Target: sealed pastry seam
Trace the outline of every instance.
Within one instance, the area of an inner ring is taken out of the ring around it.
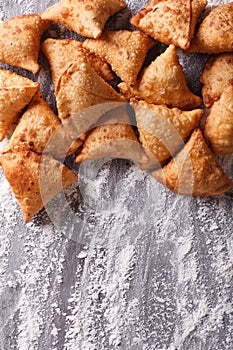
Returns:
[[[42,18],[56,22],[61,24],[81,35],[86,37],[95,38],[100,37],[104,28],[105,24],[110,17],[121,10],[127,6],[123,0],[95,0],[94,2],[91,0],[78,1],[74,0],[62,0],[49,8],[42,14]]]
[[[0,61],[2,62],[28,70],[35,74],[39,71],[38,57],[40,48],[40,40],[43,33],[49,26],[51,22],[46,20],[42,20],[40,12],[39,14],[23,15],[4,21],[0,26]]]
[[[64,39],[56,39],[48,38],[43,42],[41,47],[44,54],[47,58],[49,62],[51,70],[54,86],[56,91],[59,80],[62,74],[67,70],[69,66],[73,63],[80,57],[84,56],[89,61],[91,65],[104,80],[109,81],[113,79],[114,77],[108,64],[98,57],[92,54],[84,48],[82,42],[76,40]]]
[[[184,143],[195,129],[199,126],[204,111],[200,109],[185,112],[175,108],[169,108],[163,105],[157,105],[149,104],[144,101],[138,101],[132,98],[131,104],[134,109],[141,142],[144,147],[149,158],[149,162],[143,166],[143,169],[148,169],[163,165],[166,161],[184,145]]]
[[[183,110],[190,110],[199,106],[202,102],[200,97],[193,94],[188,87],[184,73],[177,57],[176,49],[174,45],[170,45],[165,52],[160,55],[147,67],[142,72],[135,87],[131,87],[124,82],[119,84],[118,86],[122,94],[128,99],[135,97],[140,100],[144,100],[150,104],[165,105],[169,107],[176,107]]]
[[[25,78],[17,74],[4,69],[0,68],[0,125],[0,142],[4,139],[13,123],[17,120],[22,110],[29,104],[33,97],[39,89],[40,84],[36,82],[36,83],[27,78]]]
[[[188,50],[188,52],[198,52],[211,54],[225,52],[233,52],[233,3],[231,2],[226,4],[220,5],[214,8],[204,19],[200,25],[194,37]]]
[[[176,193],[192,196],[197,196],[204,197],[220,195],[233,188],[233,183],[222,170],[215,157],[207,145],[200,129],[196,129],[192,134],[190,138],[182,150],[168,164],[161,169],[152,172],[152,175],[160,182]]]
[[[143,64],[147,53],[149,49],[155,45],[155,42],[146,35],[138,31],[133,31],[121,30],[119,31],[108,31],[103,34],[99,39],[87,39],[84,43],[84,47],[99,56],[110,64],[114,72],[124,81],[130,85],[136,85],[137,77],[141,68]]]
[[[131,19],[131,23],[155,39],[167,45],[173,44],[186,50],[189,46],[195,30],[197,20],[200,14],[206,6],[207,2],[206,0],[151,0],[144,8]]]
[[[213,55],[206,62],[204,70],[200,79],[200,81],[203,85],[202,91],[203,99],[204,103],[207,108],[211,107],[213,103],[219,99],[221,95],[228,86],[233,85],[233,53],[221,53],[223,54]]]
[[[90,126],[97,122],[101,115],[101,110],[103,114],[106,107],[108,110],[108,103],[114,103],[125,102],[125,98],[116,92],[109,84],[104,81],[90,65],[85,57],[79,57],[76,63],[70,65],[68,69],[64,72],[59,81],[56,93],[58,115],[64,125],[70,118],[73,123],[73,128],[78,127],[77,136],[87,131]]]
[[[30,151],[25,151],[23,152],[9,152],[0,156],[0,164],[16,198],[18,201],[22,211],[26,223],[30,221],[34,215],[35,215],[65,187],[77,181],[77,178],[76,174],[61,163],[49,156],[40,156]]]
[[[83,143],[79,140],[73,142],[62,126],[58,117],[53,112],[48,105],[43,99],[39,93],[37,93],[20,119],[18,124],[7,146],[2,151],[2,153],[8,152],[9,150],[18,152],[21,151],[32,151],[40,155],[46,153],[51,155],[56,158],[62,158],[76,151]]]
[[[211,147],[214,152],[218,155],[222,155],[233,154],[233,85],[232,85],[225,89],[221,96],[219,100],[214,103],[211,108],[210,113],[206,120],[204,132],[205,136]]]
[[[76,158],[76,162],[81,162],[87,160],[95,160],[103,158],[122,158],[129,159],[137,163],[148,163],[148,158],[142,149],[141,145],[140,145],[132,127],[126,109],[126,105],[122,105],[116,109],[109,112],[106,116],[102,118],[99,125],[89,132],[82,149]]]

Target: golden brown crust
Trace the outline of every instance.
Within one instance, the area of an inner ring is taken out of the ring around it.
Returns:
[[[199,15],[206,5],[206,0],[152,0],[145,7],[145,8],[138,13],[131,19],[131,23],[155,39],[168,45],[173,44],[184,49],[188,48],[194,33],[197,20]]]
[[[28,151],[30,150],[41,155],[43,152],[46,144],[51,136],[55,131],[60,124],[60,122],[57,117],[49,107],[47,103],[44,101],[38,92],[34,97],[27,109],[22,116],[7,146],[6,151],[12,150],[13,151]]]
[[[20,113],[29,103],[39,88],[40,84],[34,82],[15,73],[0,68],[0,142],[4,139],[10,127],[17,119]]]
[[[123,0],[85,0],[81,1],[71,0],[63,0],[48,8],[42,15],[42,19],[48,19],[61,24],[83,36],[94,38],[98,38],[101,34],[104,28],[105,24],[109,17],[120,11],[122,9],[126,7],[126,5]]]
[[[88,114],[87,109],[89,107],[98,105],[102,105],[114,102],[123,102],[126,100],[121,96],[108,84],[102,79],[90,65],[84,57],[81,57],[76,63],[70,66],[60,79],[56,95],[57,99],[58,115],[63,122],[72,117],[73,122],[78,126],[81,134],[90,127],[89,126],[96,122],[99,118],[97,111],[94,114],[93,111]]]
[[[76,157],[76,162],[81,162],[87,160],[95,160],[103,158],[122,158],[129,159],[137,163],[144,163],[148,161],[148,159],[144,153],[132,128],[127,114],[126,113],[125,107],[124,105],[107,114],[107,116],[101,121],[100,125],[93,129],[87,136],[80,154]]]
[[[199,196],[203,197],[220,195],[233,188],[233,183],[222,170],[217,161],[214,155],[208,147],[202,135],[201,131],[197,128],[193,133],[185,146],[171,162],[163,168],[155,171],[152,174],[159,182],[165,185],[175,193],[193,196]]]
[[[221,5],[214,8],[204,19],[199,27],[195,36],[191,43],[190,47],[187,52],[199,52],[212,54],[215,53],[225,52],[229,52],[233,51],[233,3],[229,3],[227,4]]]
[[[131,20],[131,24],[136,26],[156,40],[158,40],[168,45],[173,44],[183,48],[187,48],[189,43],[189,37],[191,18],[191,0],[179,0],[175,1],[169,0],[152,0],[142,11],[141,13],[135,15]]]
[[[134,85],[136,83],[138,74],[144,62],[147,53],[150,48],[155,45],[155,42],[144,34],[138,31],[133,31],[121,30],[119,31],[110,31],[106,32],[98,39],[87,39],[84,43],[84,47],[99,56],[110,64],[112,68],[120,78],[130,85]]]
[[[92,54],[88,51],[84,49],[82,42],[76,40],[64,39],[56,39],[48,38],[43,42],[41,47],[44,54],[47,58],[49,62],[51,70],[54,85],[56,90],[58,82],[63,72],[73,63],[81,56],[85,56],[92,66],[102,78],[108,81],[112,80],[114,77],[108,64],[102,60],[98,57]]]
[[[192,0],[191,3],[191,21],[190,36],[190,40],[194,37],[196,26],[197,21],[202,11],[206,8],[207,4],[207,0]],[[189,44],[190,46],[190,43]]]
[[[83,144],[79,139],[74,144],[62,127],[58,118],[43,99],[38,92],[34,97],[27,109],[22,116],[9,142],[5,148],[1,153],[9,152],[9,150],[18,152],[21,151],[28,151],[30,150],[41,155],[44,152],[49,154],[57,158],[62,158],[69,154],[73,153]],[[51,139],[52,135],[54,139]]]
[[[214,103],[211,109],[210,114],[206,120],[205,129],[205,136],[214,152],[218,155],[222,155],[233,154],[233,85],[227,88],[223,93],[221,97],[218,101]]]
[[[50,24],[52,22],[42,20],[40,14],[33,14],[31,15],[25,15],[12,18],[3,22],[0,26],[0,61],[11,65],[20,67],[28,70],[36,74],[39,70],[38,58],[40,46],[40,40],[41,36]]]
[[[211,107],[214,102],[218,100],[223,92],[228,86],[233,84],[233,53],[225,53],[210,57],[207,61],[202,75],[200,81],[204,84],[202,90],[203,100],[207,108]]]
[[[174,45],[170,45],[165,52],[156,58],[149,67],[145,68],[140,77],[137,84],[133,87],[129,87],[126,83],[119,84],[119,88],[123,95],[128,99],[134,97],[140,100],[144,100],[149,103],[161,105],[166,105],[170,107],[176,107],[183,110],[189,110],[195,108],[201,104],[201,99],[190,91],[187,85],[184,73],[177,57],[176,50]]]
[[[26,152],[8,152],[0,157],[0,164],[8,181],[10,184],[14,194],[18,201],[24,216],[25,222],[29,222],[32,218],[35,215],[50,201],[65,187],[77,181],[77,176],[69,169],[59,162],[48,156],[44,156],[42,157],[30,151]],[[41,195],[41,183],[43,183],[43,199]]]
[[[194,129],[195,129],[199,126],[201,118],[203,114],[203,110],[199,109],[187,112],[184,112],[176,108],[169,109],[166,106],[160,105],[161,106],[149,104],[143,101],[130,100],[135,112],[141,142],[149,155],[150,161],[142,169],[150,169],[163,164],[183,145]]]

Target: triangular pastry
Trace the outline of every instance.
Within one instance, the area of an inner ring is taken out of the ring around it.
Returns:
[[[131,100],[131,104],[134,109],[141,142],[147,152],[150,160],[143,168],[145,169],[152,168],[159,166],[168,160],[184,143],[193,131],[195,129],[199,126],[201,118],[203,114],[203,110],[199,109],[191,111],[185,112],[175,108],[170,109],[163,105],[154,105],[141,101]]]
[[[138,13],[131,19],[131,23],[150,36],[159,41],[168,45],[173,44],[183,49],[187,49],[194,34],[197,20],[200,14],[206,6],[207,0],[152,0]]]
[[[217,55],[213,56],[208,59],[206,64],[202,75],[200,80],[203,85],[202,92],[204,104],[208,108],[216,101],[218,100],[223,92],[228,86],[233,84],[233,53],[224,53]]]
[[[85,58],[81,57],[75,64],[73,64],[64,72],[59,81],[56,96],[57,100],[58,116],[65,125],[65,121],[71,118],[81,133],[85,132],[88,128],[100,118],[98,111],[106,108],[104,104],[120,102],[124,102],[126,100],[120,95],[107,83],[102,79],[90,65]],[[87,109],[92,106],[96,106],[90,110],[89,114]]]
[[[206,120],[205,129],[205,136],[209,143],[213,151],[218,155],[222,155],[233,154],[233,84],[224,91],[220,99],[214,103],[211,109],[210,114]]]
[[[87,160],[97,160],[103,158],[122,158],[129,159],[137,163],[144,163],[148,161],[148,159],[142,149],[134,132],[127,114],[126,115],[125,106],[121,106],[113,110],[104,117],[92,131],[90,131],[85,141],[82,149],[80,153],[76,158],[76,162],[81,162]]]
[[[32,81],[17,74],[7,70],[0,68],[0,142],[4,139],[10,127],[17,119],[20,113],[29,103],[39,88],[40,84]]]
[[[200,25],[190,46],[187,52],[197,52],[206,53],[213,54],[211,53],[229,52],[233,52],[233,2],[221,5],[214,8],[204,19]]]
[[[35,74],[39,71],[40,67],[38,63],[38,58],[40,46],[40,40],[43,33],[48,27],[51,22],[42,20],[40,14],[32,14],[30,15],[23,15],[4,21],[0,26],[0,61],[8,64],[29,70]]]
[[[208,0],[191,0],[191,19],[190,36],[190,40],[192,40],[195,34],[197,22],[199,17],[201,13],[206,7],[208,3]],[[190,47],[190,42],[189,45]]]
[[[104,28],[106,22],[109,18],[111,16],[118,12],[127,6],[123,0],[84,0],[80,1],[74,0],[63,0],[48,8],[42,15],[42,19],[48,19],[61,24],[70,29],[83,36],[94,38],[98,38],[101,34]]]
[[[25,222],[29,222],[32,218],[35,215],[50,201],[65,187],[77,181],[77,177],[76,174],[61,163],[48,156],[40,156],[30,151],[26,151],[24,152],[9,152],[1,156],[0,157],[0,164],[2,167],[5,175],[21,208]]]
[[[20,151],[28,151],[30,150],[41,155],[44,152],[48,153],[58,158],[66,157],[66,145],[68,142],[68,134],[60,132],[57,129],[62,127],[58,118],[43,99],[39,93],[37,93],[24,113],[21,118],[8,144],[2,153],[6,152],[10,150],[19,152]],[[81,141],[77,141],[70,151],[72,153],[80,147],[82,143]],[[57,138],[53,138],[53,142],[49,139],[55,134]]]
[[[87,39],[84,43],[84,47],[99,56],[110,64],[114,72],[125,82],[130,85],[135,85],[136,83],[138,74],[144,62],[147,53],[150,48],[155,45],[155,42],[144,34],[138,31],[133,31],[121,30],[119,31],[110,31],[106,32],[98,39]]]
[[[152,174],[159,182],[165,185],[174,192],[180,194],[205,197],[218,195],[222,194],[232,188],[233,188],[233,183],[227,176],[217,162],[215,156],[208,147],[199,128],[193,132],[193,133],[185,146],[171,162],[163,168],[155,171]]]
[[[92,66],[99,74],[104,80],[109,81],[113,79],[114,77],[108,64],[98,57],[92,54],[84,48],[82,42],[76,40],[64,39],[56,39],[48,38],[43,42],[41,47],[44,54],[47,58],[49,62],[51,70],[53,82],[56,89],[59,79],[62,74],[70,65],[70,64],[75,62],[78,57],[83,56],[87,57],[88,60]]]
[[[184,73],[177,57],[176,50],[174,45],[170,45],[164,53],[159,56],[151,63],[149,67],[145,68],[140,77],[137,84],[133,87],[129,87],[125,82],[118,85],[121,92],[129,99],[133,97],[144,100],[149,103],[161,105],[162,104],[172,107],[176,107],[185,110],[193,109],[201,104],[201,99],[190,91],[187,84]]]

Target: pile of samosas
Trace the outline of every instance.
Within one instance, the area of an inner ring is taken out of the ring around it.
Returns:
[[[67,185],[76,182],[77,175],[62,163],[62,158],[75,153],[76,162],[110,157],[131,159],[147,170],[159,181],[176,193],[198,196],[210,196],[222,194],[233,187],[233,183],[222,170],[216,159],[216,155],[233,154],[233,2],[216,7],[197,25],[198,18],[207,5],[207,0],[152,0],[138,13],[131,18],[131,24],[138,28],[133,31],[124,30],[114,31],[104,30],[107,19],[126,7],[124,0],[63,0],[49,8],[42,14],[24,15],[7,20],[0,25],[0,62],[28,70],[35,74],[39,71],[38,57],[40,48],[50,64],[58,113],[58,117],[40,95],[40,84],[3,68],[0,69],[0,142],[6,137],[13,124],[17,124],[7,146],[1,150],[0,163],[18,201],[27,222]],[[176,46],[187,52],[214,54],[208,60],[200,80],[203,85],[203,103],[211,110],[204,127],[204,136],[199,127],[203,116],[202,99],[191,92],[187,84],[185,75],[177,57]],[[48,38],[41,43],[41,37],[53,21],[87,38],[83,43],[77,40]],[[159,42],[168,45],[165,51],[147,66],[143,65],[149,50]],[[137,136],[130,120],[129,105],[134,112],[137,128]],[[117,89],[108,83],[116,77],[121,79]],[[41,176],[46,178],[46,188],[41,196]]]

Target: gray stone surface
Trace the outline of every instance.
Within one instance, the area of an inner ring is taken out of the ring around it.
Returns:
[[[0,350],[114,350],[229,350],[233,348],[232,271],[233,244],[232,235],[233,193],[229,192],[222,197],[201,199],[174,195],[160,185],[149,175],[140,171],[136,165],[124,160],[114,160],[103,164],[97,162],[81,168],[80,187],[74,186],[67,190],[66,212],[60,196],[52,205],[57,209],[53,224],[44,210],[28,225],[24,225],[18,205],[1,171],[0,173]],[[2,19],[25,13],[42,11],[55,1],[0,1],[0,12]],[[190,85],[195,81],[193,89],[199,91],[197,68],[204,65],[199,56],[184,57],[180,56],[185,68]],[[41,57],[44,67],[37,77],[42,84],[43,95],[55,109],[53,92],[47,66]],[[109,26],[123,28],[127,21],[129,11],[125,11],[123,17],[119,15]],[[219,160],[232,178],[233,158],[229,156]],[[146,1],[127,1],[132,10],[138,10]],[[67,38],[69,33],[54,25],[54,30]],[[55,224],[63,222],[59,230]]]

